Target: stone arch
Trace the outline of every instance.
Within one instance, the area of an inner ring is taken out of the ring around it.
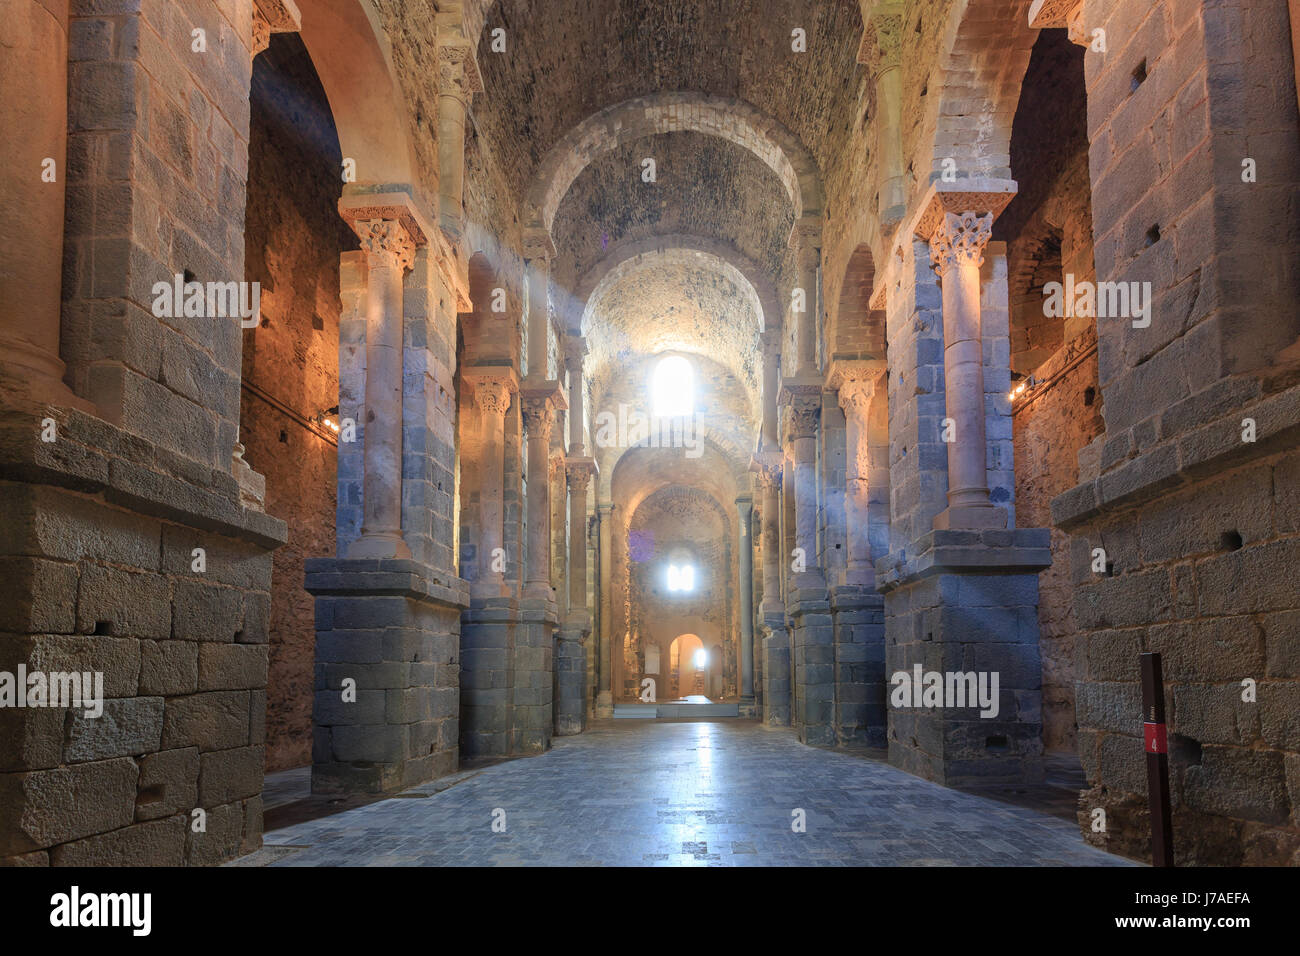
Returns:
[[[730,482],[722,498],[729,494],[734,499],[736,490],[747,485],[747,465],[750,451],[719,430],[707,424],[697,422],[697,429],[705,450],[716,454],[731,467],[730,473],[724,477]],[[644,454],[664,453],[662,449],[657,449],[645,444],[637,444],[621,449],[606,461],[602,461],[602,470],[598,479],[598,501],[612,501],[619,489],[614,486],[621,468],[625,469]],[[636,504],[661,488],[673,483],[665,478],[657,484],[645,485],[650,489],[638,498],[639,490],[630,492],[633,496],[629,501],[629,510],[634,512]]]
[[[578,326],[586,334],[589,307],[596,293],[610,277],[618,275],[628,262],[645,260],[647,264],[656,258],[678,251],[694,254],[716,266],[743,289],[747,285],[754,297],[760,319],[760,331],[780,328],[783,322],[783,314],[774,283],[753,261],[739,252],[732,244],[708,237],[682,234],[667,234],[616,243],[610,251],[580,279],[574,291],[574,308],[580,316]]]
[[[823,209],[823,192],[819,170],[811,155],[789,129],[742,100],[694,92],[668,92],[639,97],[606,107],[576,126],[548,151],[533,176],[524,201],[523,223],[550,231],[561,200],[582,170],[597,156],[631,140],[648,135],[688,131],[721,137],[752,152],[773,170],[787,190],[797,220],[802,217],[820,217]]]
[[[849,353],[881,361],[885,359],[886,343],[885,313],[883,309],[873,309],[870,302],[875,283],[876,274],[872,252],[867,243],[861,243],[853,250],[845,266],[839,286],[835,309],[830,313],[831,326],[827,335],[828,351],[831,355]]]
[[[316,0],[302,5],[300,35],[312,58],[332,111],[343,156],[356,161],[356,184],[377,185],[417,184],[419,180],[404,97],[397,81],[388,40],[372,0]]]
[[[945,158],[954,160],[958,178],[1010,179],[1010,138],[1022,83],[1039,30],[1029,27],[1028,14],[1032,0],[958,0],[953,4],[943,35],[941,60],[931,76],[942,79],[942,87],[930,94],[923,128],[929,137],[930,181],[940,178]]]

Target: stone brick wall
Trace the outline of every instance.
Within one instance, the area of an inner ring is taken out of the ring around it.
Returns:
[[[209,466],[228,467],[238,421],[240,330],[238,318],[154,318],[152,286],[189,271],[197,282],[244,280],[244,218],[249,119],[251,4],[199,0],[193,3],[107,5],[74,2],[70,24],[68,186],[62,349],[74,391],[95,403],[103,417],[154,443]],[[204,30],[206,52],[194,52],[194,29]]]
[[[1162,652],[1170,723],[1176,859],[1180,863],[1280,863],[1297,861],[1295,737],[1291,731],[1296,671],[1288,656],[1297,601],[1285,569],[1295,562],[1293,449],[1300,431],[1300,395],[1294,361],[1280,346],[1295,339],[1295,277],[1275,256],[1293,254],[1272,223],[1280,196],[1293,194],[1300,177],[1300,129],[1291,70],[1277,70],[1287,54],[1283,3],[1133,5],[1096,0],[1085,5],[1086,18],[1121,40],[1104,59],[1086,59],[1097,278],[1152,282],[1151,326],[1098,322],[1098,370],[1107,429],[1080,459],[1082,483],[1052,501],[1053,520],[1071,534],[1080,679],[1076,700],[1080,754],[1090,783],[1080,802],[1080,825],[1088,840],[1143,856],[1149,845],[1136,658],[1142,650]],[[1269,154],[1269,183],[1242,181],[1243,155]],[[1092,833],[1089,814],[1097,807],[1107,810],[1107,831]],[[1095,547],[1105,550],[1106,571],[1092,571]],[[1255,682],[1255,701],[1242,699],[1246,680]]]
[[[171,865],[215,863],[260,847],[272,548],[284,541],[283,522],[239,506],[239,487],[227,471],[209,469],[78,411],[58,411],[59,441],[44,444],[22,416],[11,416],[1,438],[0,522],[8,529],[0,557],[5,566],[0,671],[87,672],[102,674],[104,709],[100,717],[87,719],[82,708],[0,708],[0,861],[44,865]]]
[[[255,61],[253,74],[248,197],[245,236],[248,277],[261,283],[261,326],[244,332],[243,382],[258,390],[243,389],[240,414],[240,439],[246,448],[244,459],[266,478],[266,510],[289,524],[289,543],[274,554],[267,715],[267,772],[310,763],[315,630],[313,600],[303,587],[303,559],[334,554],[337,450],[324,426],[310,427],[306,421],[338,404],[339,255],[357,242],[337,211],[341,157],[329,107],[309,57],[296,34],[277,34]]]

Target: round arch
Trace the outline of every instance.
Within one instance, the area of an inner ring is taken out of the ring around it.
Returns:
[[[357,184],[415,184],[419,182],[405,99],[396,80],[389,43],[372,0],[316,0],[302,5],[300,34],[315,66],[333,115],[343,157],[355,161]]]
[[[549,235],[560,202],[580,173],[596,157],[641,136],[673,132],[694,132],[721,137],[750,151],[771,168],[784,185],[798,221],[801,217],[820,217],[824,204],[819,170],[810,153],[786,127],[742,100],[691,92],[669,92],[634,98],[602,109],[575,127],[549,150],[538,167],[525,194],[523,223],[543,227]]]

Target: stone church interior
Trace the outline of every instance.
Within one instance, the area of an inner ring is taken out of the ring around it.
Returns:
[[[2,0],[0,246],[0,864],[7,866],[570,866],[1300,866],[1300,0]]]

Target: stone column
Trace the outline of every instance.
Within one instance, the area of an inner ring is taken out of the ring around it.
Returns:
[[[556,668],[556,735],[578,734],[586,727],[586,677],[585,640],[591,629],[591,617],[587,600],[587,501],[590,479],[597,474],[596,460],[586,455],[584,436],[585,408],[582,359],[585,354],[585,341],[579,336],[569,336],[564,345],[569,378],[569,444],[566,471],[569,499],[569,607],[558,633],[555,664]]]
[[[984,388],[981,333],[980,276],[984,248],[989,241],[994,215],[971,212],[956,213],[945,213],[930,238],[931,261],[939,275],[943,290],[945,407],[952,433],[948,446],[948,508],[934,518],[934,528],[993,529],[1006,528],[1007,514],[990,502],[987,479]]]
[[[481,413],[482,458],[479,463],[480,491],[480,540],[478,560],[478,576],[471,586],[471,598],[494,598],[508,594],[503,570],[494,570],[494,565],[503,565],[504,510],[504,422],[515,388],[511,373],[480,368],[468,370],[463,379],[472,385],[475,402]]]
[[[874,575],[868,531],[869,488],[868,481],[870,466],[868,441],[869,415],[873,390],[872,382],[865,377],[853,377],[854,370],[835,370],[827,383],[837,391],[839,404],[845,415],[846,474],[845,509],[847,536],[847,562],[846,583],[854,585],[874,585]]]
[[[457,239],[463,233],[463,183],[465,126],[469,101],[473,94],[482,91],[483,87],[472,46],[463,35],[458,21],[439,17],[438,61],[439,77],[438,102],[438,143],[440,206],[440,219],[443,229]]]
[[[738,514],[738,532],[740,627],[740,716],[754,716],[753,622],[753,544],[751,536],[752,520],[752,497],[742,496],[736,499]]]
[[[363,511],[361,535],[349,548],[348,558],[411,558],[411,552],[401,534],[402,482],[403,300],[403,273],[413,264],[416,242],[409,225],[396,218],[354,218],[350,223],[358,235],[367,260],[365,409],[363,419]]]
[[[567,478],[570,508],[569,515],[569,609],[559,630],[555,659],[555,732],[557,736],[577,734],[585,730],[586,710],[586,665],[585,640],[591,629],[591,618],[587,603],[587,537],[586,532],[587,498],[590,480],[596,472],[594,460],[587,458],[570,458],[567,463]]]
[[[785,726],[790,724],[790,662],[784,603],[781,593],[781,568],[785,558],[780,541],[780,495],[782,460],[778,454],[757,470],[762,497],[762,542],[764,597],[761,608],[766,635],[763,642],[763,722],[773,726]]]
[[[608,718],[613,716],[612,688],[612,586],[613,516],[614,504],[601,502],[597,507],[599,526],[599,572],[598,576],[600,613],[599,656],[599,664],[596,705],[596,718]]]
[[[794,588],[811,586],[806,577],[821,574],[818,558],[817,532],[816,437],[818,420],[821,407],[821,390],[819,386],[815,391],[792,391],[790,403],[790,430],[794,469],[795,524],[795,548],[802,552],[805,571],[795,573]]]
[[[4,5],[5,54],[0,61],[0,87],[5,93],[0,109],[0,124],[6,132],[0,139],[0,161],[6,171],[0,191],[0,244],[5,254],[0,264],[0,393],[91,410],[91,404],[77,399],[63,381],[65,368],[60,356],[60,328],[67,142],[68,1],[13,0]]]
[[[523,414],[527,435],[527,461],[528,475],[527,498],[527,548],[525,597],[553,603],[556,597],[552,592],[549,554],[551,530],[549,471],[550,444],[557,406],[562,407],[563,400],[559,393],[544,387],[540,393],[526,386],[523,390]]]
[[[906,187],[903,157],[901,119],[902,78],[901,61],[901,40],[903,25],[903,7],[901,3],[879,2],[865,20],[865,30],[857,59],[866,65],[868,73],[874,80],[875,96],[876,155],[879,159],[878,170],[879,181],[878,210],[881,223],[887,225],[898,222],[906,211]]]
[[[799,310],[796,303],[792,304],[791,317],[797,331],[797,376],[801,378],[814,375],[818,363],[817,350],[817,327],[819,319],[818,272],[820,262],[821,220],[816,217],[806,217],[796,222],[791,234],[791,244],[794,248],[798,267],[799,287],[804,293],[803,309]]]

